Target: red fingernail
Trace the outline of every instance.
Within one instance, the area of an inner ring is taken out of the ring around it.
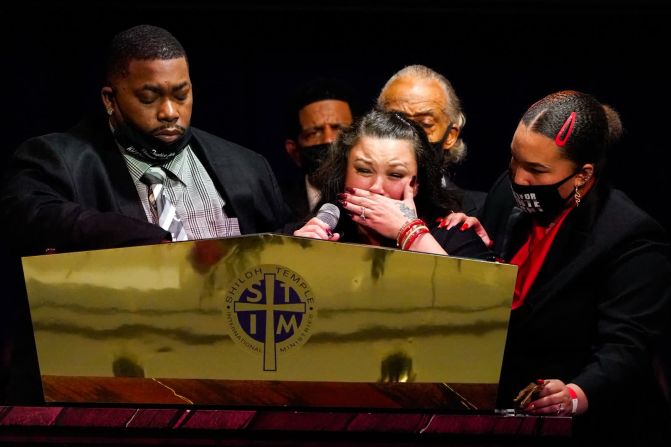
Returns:
[[[467,230],[469,227],[469,225],[465,223],[461,226],[460,230],[463,231]]]
[[[329,229],[327,229],[326,232],[329,238],[331,238],[333,236],[333,232]]]
[[[343,200],[347,198],[347,194],[343,193],[338,193],[337,196],[337,198]]]
[[[544,385],[545,381],[544,379],[536,379],[536,381],[535,381],[537,385]]]
[[[346,187],[345,190],[346,192],[350,194],[354,194],[355,193],[354,189],[350,187]]]

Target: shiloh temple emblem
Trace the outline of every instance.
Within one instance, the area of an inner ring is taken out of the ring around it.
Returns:
[[[303,345],[309,338],[316,316],[315,300],[309,285],[298,273],[281,265],[263,264],[251,268],[239,275],[226,291],[225,317],[230,331],[231,338],[241,347],[263,357],[263,371],[277,371],[278,356]]]

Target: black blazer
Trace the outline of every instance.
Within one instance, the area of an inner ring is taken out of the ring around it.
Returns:
[[[486,198],[487,193],[480,191],[462,189],[457,185],[445,174],[443,174],[443,180],[445,187],[453,197],[455,197],[460,204],[461,208],[460,211],[470,216],[477,216],[482,208]]]
[[[542,267],[522,306],[512,311],[499,390],[499,406],[509,408],[517,392],[534,379],[555,378],[578,384],[585,392],[589,401],[588,413],[576,419],[576,432],[600,436],[652,435],[668,425],[668,412],[654,378],[651,366],[651,349],[660,332],[669,321],[668,312],[671,293],[671,266],[665,232],[661,226],[631,202],[622,192],[598,184],[568,216],[559,230]],[[508,261],[525,241],[532,220],[513,205],[508,177],[505,173],[489,192],[483,212],[483,224],[495,241],[502,257]]]
[[[165,239],[167,232],[147,221],[131,177],[105,120],[84,121],[68,132],[45,135],[28,140],[18,148],[9,164],[0,198],[0,222],[6,222],[6,230],[14,246],[21,253],[40,254],[47,248],[66,251],[156,243]],[[226,202],[225,210],[230,217],[237,217],[243,234],[278,230],[289,218],[289,211],[283,200],[272,170],[264,157],[257,153],[193,127],[192,147],[207,170]]]
[[[303,219],[311,213],[307,194],[307,190],[305,182],[305,174],[297,171],[293,177],[280,182],[280,187],[285,201],[292,213],[292,219],[296,221]]]
[[[41,385],[27,302],[18,255],[43,254],[46,248],[68,251],[157,243],[165,239],[169,234],[158,226],[148,222],[126,164],[113,139],[105,119],[96,122],[84,121],[68,132],[50,134],[30,139],[20,146],[8,165],[0,200],[0,221],[3,225],[3,238],[0,242],[0,259],[3,263],[0,323],[0,403],[36,404],[42,401]],[[287,221],[289,212],[283,201],[274,176],[265,158],[254,152],[200,130],[193,129],[192,147],[207,170],[226,202],[226,211],[229,217],[238,217],[241,233],[275,231]]]

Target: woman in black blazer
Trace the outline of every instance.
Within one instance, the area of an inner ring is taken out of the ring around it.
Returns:
[[[537,391],[521,410],[536,415],[577,415],[574,426],[576,437],[613,438],[631,437],[641,441],[662,441],[669,422],[668,408],[654,378],[651,365],[652,347],[664,326],[669,324],[668,309],[671,275],[666,236],[662,227],[636,206],[621,192],[610,188],[603,178],[602,169],[607,148],[621,135],[621,124],[616,112],[588,95],[574,91],[563,91],[549,95],[532,105],[521,119],[512,140],[509,172],[502,176],[489,193],[482,215],[482,223],[497,244],[494,248],[507,261],[519,266],[499,392],[499,407],[510,407],[519,391],[532,382],[539,384]]]

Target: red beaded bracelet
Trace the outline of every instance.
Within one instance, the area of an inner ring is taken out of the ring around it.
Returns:
[[[416,226],[421,225],[425,225],[424,221],[418,218],[412,219],[407,221],[399,230],[397,237],[397,246],[402,248],[404,239],[406,239],[408,235]]]
[[[576,414],[577,413],[578,405],[578,397],[576,392],[571,387],[567,386],[567,389],[570,395],[572,403],[572,414]]]
[[[408,250],[410,247],[419,236],[423,234],[429,233],[428,227],[424,225],[417,225],[413,229],[408,235],[402,244],[402,250]]]

